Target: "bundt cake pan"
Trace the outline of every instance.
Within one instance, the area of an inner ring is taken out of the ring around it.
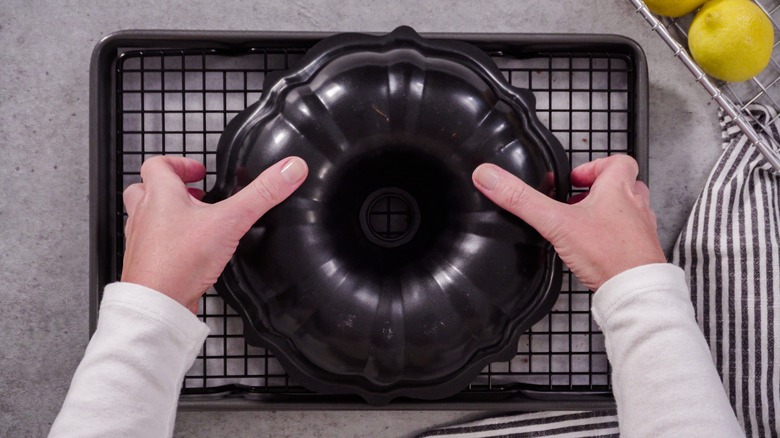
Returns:
[[[297,192],[261,219],[242,240],[215,288],[243,318],[247,342],[272,350],[290,376],[312,390],[326,393],[357,394],[372,404],[384,404],[397,397],[440,399],[464,389],[488,363],[513,358],[520,334],[549,312],[560,290],[561,264],[551,245],[525,223],[498,208],[473,187],[470,174],[480,163],[489,162],[502,166],[542,192],[563,201],[568,190],[568,162],[561,146],[536,118],[533,93],[510,86],[487,54],[466,43],[423,38],[406,26],[386,35],[340,34],[323,40],[306,54],[295,69],[266,77],[262,99],[233,118],[220,139],[217,156],[217,182],[206,198],[210,203],[225,199],[278,160],[294,154],[307,160],[310,176]]]

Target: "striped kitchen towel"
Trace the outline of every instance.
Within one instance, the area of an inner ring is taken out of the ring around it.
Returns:
[[[453,438],[508,437],[520,438],[531,437],[565,437],[569,438],[590,437],[619,437],[617,418],[614,411],[604,411],[572,412],[535,412],[494,417],[425,432],[419,437],[449,437]]]
[[[685,270],[699,324],[710,346],[713,358],[738,418],[749,437],[780,437],[776,418],[780,392],[780,346],[774,332],[780,329],[780,313],[774,310],[780,293],[780,174],[774,170],[729,117],[721,113],[724,151],[709,177],[674,248],[673,261]],[[617,418],[614,411],[527,413],[497,417],[424,432],[420,437],[439,436],[471,438],[486,437],[587,437],[618,436]],[[753,104],[749,109],[754,119],[776,139],[780,139],[780,122],[774,109]]]
[[[721,113],[724,152],[715,166],[680,235],[672,260],[685,270],[691,289],[691,296],[700,326],[709,344],[713,358],[733,407],[747,435],[757,437],[778,436],[777,410],[780,405],[780,363],[778,356],[780,348],[775,332],[780,329],[780,315],[776,308],[780,293],[780,177],[730,118]],[[749,109],[754,119],[775,139],[780,139],[780,122],[774,109],[754,104]]]

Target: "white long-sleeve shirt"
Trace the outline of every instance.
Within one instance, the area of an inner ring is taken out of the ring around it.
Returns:
[[[629,270],[606,282],[595,295],[592,312],[605,335],[607,351],[612,367],[613,390],[617,403],[621,434],[626,437],[738,437],[743,435],[713,364],[707,345],[697,325],[682,270],[668,264],[655,264]],[[178,397],[182,380],[208,333],[208,328],[179,303],[151,289],[129,283],[116,283],[106,287],[100,310],[98,327],[76,372],[62,409],[51,430],[49,437],[168,437],[172,435]]]
[[[612,369],[613,393],[617,403],[618,421],[622,437],[743,437],[744,433],[737,421],[711,357],[708,346],[697,324],[683,270],[671,264],[653,264],[635,268],[620,274],[604,283],[594,296],[592,314],[605,335],[607,353]]]
[[[49,437],[172,437],[178,398],[184,375],[195,359],[209,331],[207,326],[181,304],[162,294],[146,287],[128,283],[115,283],[105,287],[97,328],[75,373],[63,406],[50,432]]]

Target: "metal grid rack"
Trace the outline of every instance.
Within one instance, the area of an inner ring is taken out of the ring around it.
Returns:
[[[176,154],[198,159],[205,163],[208,173],[200,188],[207,191],[214,183],[215,154],[219,137],[227,121],[261,96],[264,74],[274,70],[291,68],[306,49],[251,47],[231,50],[201,48],[120,50],[113,63],[114,145],[112,150],[114,187],[109,206],[112,260],[106,262],[105,279],[97,283],[97,296],[91,308],[96,308],[102,284],[120,278],[124,245],[123,225],[126,215],[121,204],[121,192],[127,185],[140,181],[139,168],[144,159],[160,154]],[[532,90],[537,98],[537,115],[563,144],[573,166],[607,155],[626,153],[637,157],[646,176],[646,70],[641,52],[636,46],[615,50],[615,45],[549,50],[512,52],[511,46],[493,46],[484,46],[513,85]],[[470,387],[452,399],[464,402],[459,408],[487,408],[489,400],[504,400],[523,394],[525,398],[554,399],[560,408],[589,400],[589,406],[603,406],[611,404],[609,369],[603,337],[589,314],[592,294],[565,269],[561,294],[552,312],[521,337],[516,358],[487,366]],[[311,394],[290,379],[269,351],[245,344],[241,319],[212,288],[201,298],[199,316],[212,330],[192,368],[186,373],[181,400],[220,400],[236,397],[274,402],[335,401]],[[366,408],[349,397],[339,397],[343,407],[350,403]]]
[[[780,0],[753,0],[768,16],[774,28],[775,37],[772,55],[768,66],[754,78],[744,82],[730,83],[711,78],[704,73],[687,50],[687,31],[694,17],[694,13],[679,18],[657,17],[648,9],[643,0],[629,0],[632,4],[670,48],[725,112],[730,116],[775,169],[780,171],[780,146],[768,128],[779,117],[780,113],[764,124],[759,121],[750,113],[749,106],[753,104],[762,104],[780,110],[780,43]]]

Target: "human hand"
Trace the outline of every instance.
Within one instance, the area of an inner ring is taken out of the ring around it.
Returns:
[[[172,298],[196,313],[200,296],[214,284],[235,251],[241,238],[261,216],[292,194],[303,182],[308,172],[306,162],[294,156],[284,159],[267,169],[250,184],[229,198],[213,205],[201,202],[204,191],[188,187],[184,184],[204,179],[207,171],[201,162],[181,157],[159,156],[144,161],[141,170],[142,183],[133,184],[124,191],[123,199],[128,215],[125,231],[126,247],[123,266],[122,281],[134,283],[156,290]]]
[[[498,205],[519,217],[533,227],[546,239],[552,243],[562,260],[585,286],[595,291],[607,280],[626,270],[646,264],[667,262],[656,232],[656,218],[650,207],[649,190],[645,184],[637,180],[638,166],[634,159],[623,154],[595,160],[577,167],[571,173],[571,183],[577,187],[590,187],[589,192],[571,199],[572,205],[558,202],[535,190],[510,173],[492,164],[482,164],[473,172],[473,181],[479,190]]]

